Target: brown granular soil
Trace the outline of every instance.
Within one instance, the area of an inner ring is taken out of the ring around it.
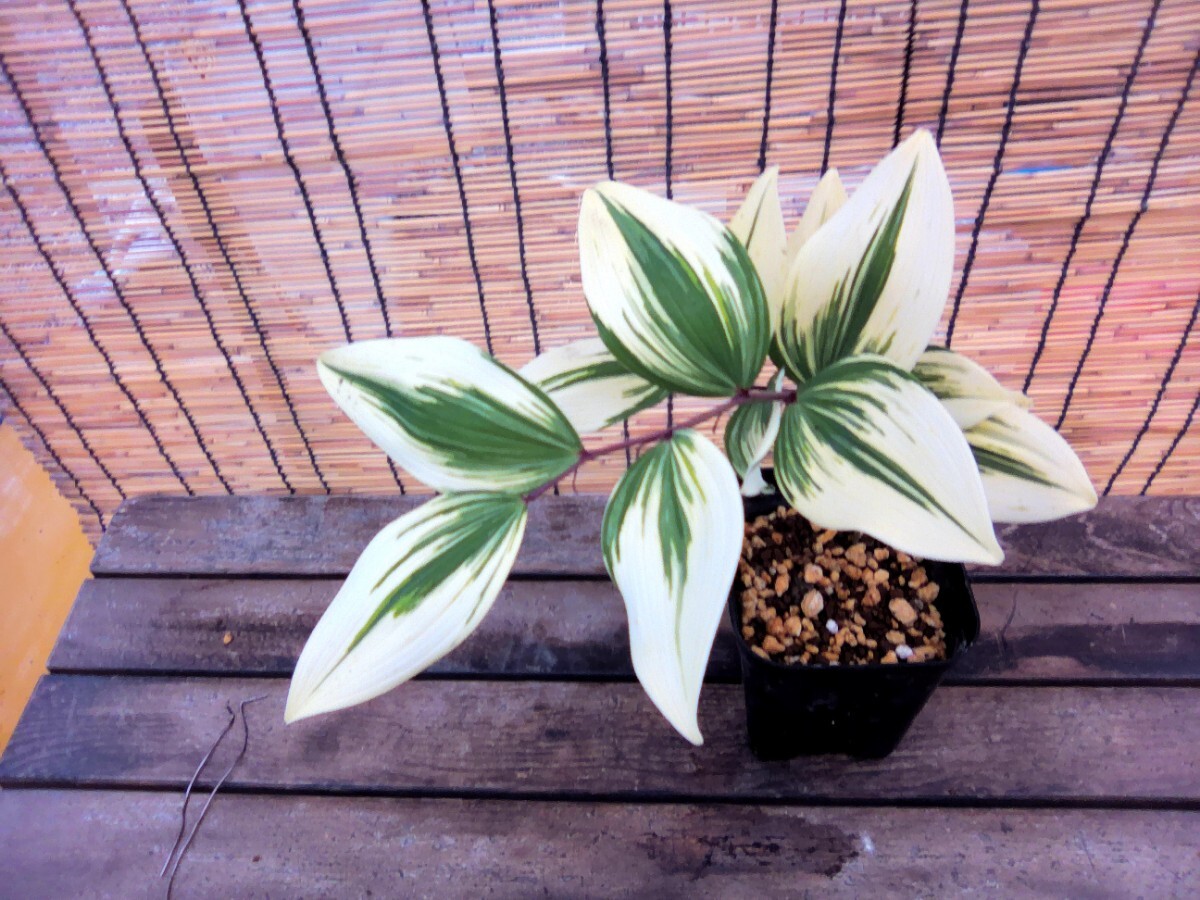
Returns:
[[[942,620],[934,604],[940,587],[930,580],[921,560],[895,550],[861,533],[817,529],[796,511],[780,505],[776,511],[747,523],[737,577],[742,587],[742,634],[757,655],[785,664],[850,665],[874,663],[921,662],[946,658],[946,643]]]

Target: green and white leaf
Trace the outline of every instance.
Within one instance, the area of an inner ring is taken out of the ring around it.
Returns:
[[[785,275],[802,247],[824,223],[830,219],[848,200],[848,196],[836,168],[829,168],[818,182],[811,195],[798,225],[788,237],[786,247]]]
[[[996,564],[1004,557],[994,535],[980,476],[963,433],[937,399],[912,376],[881,356],[856,356],[828,366],[801,388],[797,401],[784,411],[774,453],[777,482],[783,494],[795,508],[821,528],[863,531],[902,551],[932,559]]]
[[[784,220],[778,192],[778,167],[772,166],[764,171],[751,186],[743,203],[729,223],[729,229],[744,245],[759,275],[769,307],[772,334],[778,325],[783,296],[786,243]]]
[[[583,446],[567,418],[542,391],[469,343],[449,336],[362,341],[323,353],[317,365],[322,383],[345,413],[402,468],[438,491],[491,490],[518,493],[529,491],[558,476],[575,463]]]
[[[850,199],[803,244],[789,268],[777,344],[790,374],[801,383],[837,360],[865,352],[886,357],[905,370],[911,369],[931,339],[947,299],[954,254],[954,213],[949,184],[931,136],[919,130],[880,162]]]
[[[697,719],[698,699],[713,639],[724,610],[742,546],[743,515],[737,480],[729,463],[716,447],[693,430],[683,430],[646,453],[625,473],[609,500],[602,523],[602,546],[607,569],[623,596],[629,620],[631,652],[635,673],[652,701],[673,726],[694,745],[703,743]]]
[[[659,402],[667,396],[665,390],[630,372],[616,359],[598,337],[576,341],[550,350],[536,357],[518,372],[524,379],[542,389],[568,419],[579,435],[595,432]]]
[[[370,542],[310,636],[299,658],[287,699],[285,718],[288,722],[361,703],[403,683],[455,648],[471,633],[491,607],[514,563],[524,532],[527,514],[523,499],[509,494],[468,493],[441,495],[389,524]]]
[[[979,468],[992,519],[997,522],[1010,523],[1044,522],[1088,510],[1097,504],[1097,495],[1084,466],[1067,442],[1058,432],[1025,409],[1010,406],[965,432]]]
[[[757,496],[770,490],[761,474],[761,462],[771,450],[776,438],[784,405],[777,401],[760,401],[739,405],[727,421],[724,440],[726,452],[735,471],[742,481],[741,494],[748,497]],[[769,388],[775,392],[782,388],[783,373],[779,371],[772,380]]]
[[[762,366],[770,336],[769,308],[759,277],[741,242],[713,217],[624,184],[607,182],[587,191],[583,198],[579,226],[582,284],[597,329],[606,346],[627,369],[668,390],[700,396],[726,396],[752,384]]]
[[[917,361],[912,373],[939,398],[961,428],[968,429],[995,414],[1014,406],[1027,409],[1030,401],[1021,393],[1004,388],[985,368],[967,357],[946,348],[929,346]]]

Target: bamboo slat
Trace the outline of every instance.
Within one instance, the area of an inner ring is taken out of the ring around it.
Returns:
[[[95,534],[123,497],[149,493],[396,492],[399,484],[384,459],[330,403],[314,374],[314,356],[347,338],[448,333],[487,345],[507,364],[525,363],[537,343],[550,348],[591,330],[580,288],[574,230],[579,193],[611,171],[617,178],[662,191],[727,218],[764,161],[781,166],[786,216],[797,219],[826,154],[852,185],[891,147],[896,126],[937,131],[955,194],[959,253],[943,335],[959,295],[951,342],[1033,397],[1035,409],[1077,446],[1096,484],[1117,493],[1200,493],[1200,440],[1191,429],[1200,389],[1196,328],[1200,259],[1192,232],[1200,216],[1200,111],[1192,85],[1200,41],[1200,7],[1191,0],[827,0],[813,4],[779,0],[581,0],[532,4],[515,0],[206,0],[174,5],[140,0],[43,0],[0,7],[0,165],[0,393],[4,408]],[[626,464],[615,457],[581,471],[575,490],[604,490]],[[631,422],[634,433],[662,426],[661,408]]]

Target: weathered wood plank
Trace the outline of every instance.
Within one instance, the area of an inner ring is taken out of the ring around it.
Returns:
[[[308,497],[145,497],[128,500],[114,518],[92,564],[97,575],[140,574],[330,576],[345,575],[364,545],[382,526],[419,502],[420,498]],[[1200,579],[1200,498],[1108,497],[1092,513],[1053,524],[1003,527],[1000,538],[1009,555],[1001,566],[981,573],[982,577],[1141,577]],[[514,571],[519,575],[603,576],[598,534],[604,497],[594,495],[547,497],[532,505],[526,539]]]
[[[230,782],[243,788],[377,790],[444,795],[519,794],[560,797],[804,799],[832,802],[1049,801],[1059,800],[1200,803],[1200,689],[943,687],[936,693],[900,748],[887,760],[864,762],[825,757],[780,764],[756,761],[746,748],[740,687],[711,684],[702,696],[700,719],[707,743],[696,749],[673,733],[636,683],[418,681],[355,709],[285,727],[281,719],[287,683],[279,680],[152,678],[50,675],[42,679],[0,763],[0,785],[183,786],[227,719],[225,703],[264,694],[265,700],[247,708],[251,727],[250,750]],[[227,741],[223,752],[231,754],[239,741]],[[224,768],[218,754],[211,771]]]
[[[1200,830],[1200,812],[1121,810],[1017,810],[641,805],[244,795],[220,796],[179,869],[175,897],[365,896],[374,893],[420,897],[634,896],[759,898],[763,896],[955,896],[978,891],[997,896],[1189,896],[1200,891],[1195,837]],[[180,797],[161,793],[18,790],[0,793],[0,882],[17,897],[160,897],[164,886],[157,875],[178,827]]]
[[[303,643],[341,582],[315,579],[247,580],[108,578],[85,583],[50,659],[51,671],[289,675]],[[983,629],[980,641],[955,669],[952,681],[1040,679],[1044,680],[1150,682],[1200,680],[1200,587],[1192,583],[1020,583],[977,584]],[[624,608],[615,588],[606,581],[511,581],[475,635],[431,670],[439,674],[632,678]],[[733,632],[723,620],[708,668],[710,680],[730,682],[739,679]]]

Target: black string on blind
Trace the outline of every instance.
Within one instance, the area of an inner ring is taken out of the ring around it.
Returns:
[[[977,252],[981,232],[996,184],[1003,169],[1003,160],[1014,119],[1018,94],[1024,66],[1029,49],[1040,6],[1039,0],[1033,0],[1019,47],[1007,102],[1005,117],[993,162],[992,170],[985,188],[981,205],[972,227],[971,238],[958,288],[956,292],[946,332],[946,347],[950,346],[963,299]]]
[[[968,18],[969,0],[961,0],[958,16],[956,31],[947,68],[947,73],[938,118],[938,122],[936,130],[936,143],[940,146],[943,136],[956,74],[958,60]]]
[[[35,364],[24,347],[4,322],[0,319],[0,332],[13,347],[18,356],[49,396],[98,468],[112,486],[122,500],[126,499],[126,494],[122,486],[88,441],[84,431],[73,417],[46,377]],[[21,218],[32,235],[26,216]],[[57,281],[59,277],[56,270],[50,267]],[[13,196],[11,188],[6,185],[10,197]],[[10,396],[16,400],[16,394],[9,390]]]
[[[196,280],[196,276],[184,255],[184,250],[169,225],[158,200],[151,188],[136,154],[122,118],[120,104],[116,99],[108,74],[102,63],[89,29],[80,13],[77,0],[66,0],[84,41],[102,88],[107,99],[109,108],[113,110],[113,121],[116,126],[116,132],[132,164],[133,174],[142,188],[142,192],[154,211],[163,230],[172,244],[192,288],[192,293],[208,317],[208,308]],[[233,488],[222,472],[199,427],[172,384],[164,376],[162,384],[166,384],[192,432],[214,474],[226,493],[233,493]],[[229,356],[221,346],[221,352],[231,373],[233,371],[233,362],[229,360]],[[242,389],[242,396],[248,405],[250,400]]]
[[[494,66],[497,83],[509,178],[513,199],[518,241],[519,265],[528,309],[535,355],[542,353],[535,306],[527,266],[524,221],[515,160],[515,156],[508,107],[501,47],[499,41],[498,20],[494,0],[488,0],[489,23],[492,45]]]
[[[421,0],[427,35],[441,107],[443,125],[460,202],[469,259],[477,290],[486,346],[490,355],[494,353],[493,344],[481,276],[477,258],[463,175],[455,140],[441,62],[429,0]]]
[[[612,181],[615,177],[611,112],[610,79],[605,16],[603,0],[597,0],[596,6],[595,27],[598,43],[598,53],[601,75],[603,106],[603,118],[605,141],[605,162],[607,177]],[[630,438],[629,419],[622,419],[622,430],[624,439],[627,443]],[[625,446],[624,451],[627,470],[632,463],[631,447]]]
[[[1126,110],[1132,87],[1137,76],[1144,51],[1154,27],[1161,0],[1152,0],[1148,16],[1122,88],[1119,104],[1100,152],[1082,213],[1075,223],[1067,252],[1058,276],[1047,313],[1044,319],[1035,351],[1022,388],[1022,392],[1028,392],[1046,345],[1052,322],[1084,227],[1090,219],[1094,203],[1103,174]]]
[[[317,221],[313,202],[286,134],[273,82],[269,73],[261,41],[253,26],[245,0],[237,0],[244,31],[252,47],[266,93],[274,127],[286,164],[291,172],[306,212],[311,232],[319,252],[324,272],[334,299],[345,337],[348,343],[353,340],[351,327],[343,299],[336,280],[326,245]]]
[[[384,326],[385,337],[393,337],[393,331],[389,313],[363,214],[355,177],[350,167],[337,134],[330,104],[303,9],[298,0],[292,0],[293,11],[304,45],[318,95],[327,134],[333,148],[335,157],[346,181],[362,245],[367,259],[368,267]],[[387,463],[394,480],[402,495],[406,493],[406,487],[393,460],[388,456]],[[339,310],[342,314],[348,340],[350,334],[344,311],[339,300]],[[330,272],[331,286],[335,282]],[[314,235],[317,224],[313,220]]]
[[[771,0],[767,45],[766,72],[765,79],[763,113],[760,145],[758,160],[758,168],[760,173],[765,170],[768,145],[773,85],[778,16],[778,0]]]
[[[611,109],[610,78],[605,17],[604,10],[604,0],[597,0],[596,6],[595,27],[598,43],[598,49],[602,86],[603,110],[603,121],[605,141],[605,162],[607,175],[610,180],[615,179]]]
[[[354,341],[345,305],[336,281],[328,251],[317,221],[314,206],[285,132],[276,94],[266,63],[264,50],[250,18],[245,0],[238,1],[245,32],[253,48],[266,92],[277,136],[287,164],[291,171],[305,208],[312,234],[317,246],[327,280],[333,295],[347,343]],[[388,463],[395,482],[403,494],[405,489],[394,463],[389,456]],[[326,485],[326,493],[330,492]]]
[[[665,88],[665,145],[664,168],[665,189],[667,199],[673,199],[673,99],[672,66],[673,47],[672,42],[673,16],[670,0],[664,0],[663,7],[664,70]],[[667,399],[666,413],[667,417],[667,427],[672,429],[674,422],[674,393],[669,393]]]
[[[102,532],[105,528],[105,522],[101,509],[84,488],[79,478],[67,465],[50,442],[47,435],[20,402],[12,388],[0,376],[0,389],[7,395],[12,406],[26,421],[42,443],[50,457],[74,486],[78,494],[90,508],[97,518]],[[82,434],[76,426],[76,434],[82,438]]]
[[[1188,432],[1200,405],[1200,392],[1198,392],[1188,413],[1183,423],[1168,447],[1143,486],[1140,492],[1143,496],[1147,493],[1153,482],[1159,475],[1182,440]]]
[[[847,0],[841,0],[839,7],[834,43],[831,60],[829,88],[828,94],[826,127],[821,168],[822,175],[828,170],[835,123],[835,114],[837,82],[847,9]]]
[[[329,139],[337,161],[346,181],[360,237],[367,261],[370,275],[383,321],[386,336],[391,337],[393,333],[389,312],[371,242],[369,238],[357,185],[357,179],[353,173],[336,130],[331,106],[318,62],[315,47],[300,0],[292,0],[292,7],[314,79]]]
[[[1135,231],[1143,215],[1148,211],[1150,198],[1157,178],[1159,167],[1191,90],[1200,60],[1200,51],[1198,51],[1190,68],[1183,87],[1159,142],[1139,204],[1123,235],[1121,244],[1115,257],[1100,297],[1085,344],[1069,383],[1063,402],[1063,406],[1055,426],[1060,429],[1066,417],[1082,372],[1092,348],[1112,290]]]
[[[265,358],[279,388],[281,396],[296,428],[315,474],[323,489],[329,490],[286,388],[281,373],[270,352],[260,320],[251,303],[237,267],[216,223],[211,207],[194,170],[179,133],[174,114],[165,94],[160,73],[149,52],[139,21],[130,5],[129,0],[119,0],[133,30],[135,42],[146,65],[172,142],[199,203],[214,242],[234,282],[236,290],[249,319]],[[256,412],[251,409],[255,422],[266,444],[273,464],[289,493],[295,494],[295,489],[284,471],[274,446],[269,440]]]
[[[901,77],[899,89],[893,135],[893,149],[900,143],[906,108],[915,44],[918,7],[918,0],[910,0],[908,20]]]
[[[162,382],[183,410],[183,401],[166,375],[160,359],[148,340],[139,318],[127,299],[113,271],[91,233],[74,198],[63,178],[61,170],[46,141],[42,129],[9,66],[5,54],[0,51],[0,72],[11,88],[40,152],[50,167],[53,178],[85,240],[109,282],[114,295],[134,326],[135,332],[151,359]],[[90,319],[76,297],[66,286],[66,281],[51,261],[50,255],[37,235],[23,202],[10,183],[9,192],[46,262],[53,269],[64,288],[64,294],[83,325],[90,341],[102,358],[114,382],[129,402],[138,418],[149,434],[160,456],[188,495],[194,495],[194,490],[184,476],[134,394],[117,371],[113,359],[97,335]],[[9,175],[0,167],[0,177],[9,184]]]
[[[1188,322],[1185,327],[1179,343],[1164,374],[1159,387],[1144,421],[1123,458],[1110,477],[1104,489],[1104,495],[1109,494],[1115,482],[1135,453],[1143,438],[1147,434],[1173,376],[1200,313],[1200,294],[1198,294]]]

